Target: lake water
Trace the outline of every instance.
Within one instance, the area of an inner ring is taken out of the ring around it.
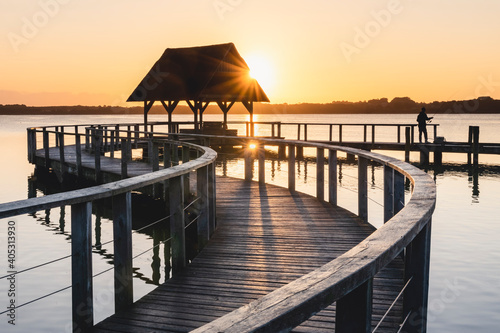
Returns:
[[[477,176],[462,165],[467,160],[463,154],[444,154],[445,167],[426,171],[435,178],[437,186],[437,205],[433,217],[428,332],[497,332],[500,325],[500,211],[498,190],[500,185],[500,156],[480,156],[481,167]],[[28,179],[33,175],[34,167],[27,162],[26,128],[31,126],[88,123],[142,122],[142,116],[0,116],[0,203],[23,199],[28,197]],[[16,269],[21,270],[70,254],[70,238],[69,207],[0,220],[0,277],[8,272],[7,251],[8,221],[15,221],[17,237]],[[7,314],[0,315],[0,332],[71,332],[71,293],[69,289],[17,309],[15,327],[9,324]],[[16,281],[16,301],[19,305],[66,287],[70,285],[70,258],[20,274]],[[480,142],[500,142],[500,115],[436,115],[434,121],[440,124],[438,134],[450,141],[467,141],[468,125],[481,126]],[[334,123],[415,123],[415,115],[257,115],[255,121]],[[137,299],[166,279],[164,259],[161,255],[164,246],[159,246],[134,260],[134,298]],[[103,244],[94,252],[93,271],[97,273],[110,268],[112,244],[104,244],[112,235],[111,221],[104,208],[93,216],[94,228],[98,233],[95,242]],[[94,278],[95,322],[100,321],[113,313],[112,270]],[[373,166],[369,191],[369,220],[378,227],[382,219],[382,169]],[[339,191],[339,205],[356,212],[356,168],[344,163]],[[315,163],[302,163],[298,165],[297,190],[314,193]],[[146,251],[158,243],[154,233],[138,233],[133,234],[133,255]],[[286,162],[268,162],[266,178],[276,184],[286,185]],[[221,162],[216,173],[244,174],[241,161],[229,159],[223,169]],[[8,307],[8,280],[3,278],[0,282],[0,313]],[[328,139],[328,127],[310,127],[308,135],[310,139]],[[380,130],[376,139],[395,140],[395,130]],[[362,129],[344,129],[345,137],[360,140]],[[283,135],[293,140],[297,134],[297,127],[282,127]],[[228,120],[248,120],[248,115],[230,115]],[[192,120],[189,115],[174,115],[174,121]],[[257,129],[256,135],[270,135],[269,127]],[[205,115],[205,120],[221,120],[222,115]],[[403,152],[383,152],[402,159]],[[154,115],[149,119],[165,121],[166,116]],[[417,161],[418,156],[412,154],[412,161]],[[235,126],[243,133],[244,127]],[[37,196],[44,195],[39,188]]]

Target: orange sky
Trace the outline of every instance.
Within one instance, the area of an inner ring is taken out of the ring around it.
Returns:
[[[272,103],[329,102],[336,100],[360,101],[374,98],[408,96],[419,102],[472,98],[487,95],[500,100],[500,46],[498,34],[500,30],[500,1],[490,0],[431,0],[346,1],[324,0],[312,2],[293,0],[199,0],[195,1],[137,0],[1,0],[0,9],[0,104],[20,103],[30,105],[121,105],[167,47],[183,47],[233,42],[251,67],[264,67],[255,70]]]

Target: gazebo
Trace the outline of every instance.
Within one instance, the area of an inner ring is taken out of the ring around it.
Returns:
[[[256,80],[250,77],[248,66],[237,50],[233,43],[215,45],[184,48],[168,48],[154,65],[127,100],[129,102],[144,101],[144,121],[146,128],[148,112],[156,101],[160,101],[168,114],[169,129],[171,132],[172,114],[179,101],[185,101],[194,113],[194,124],[195,130],[201,129],[203,121],[203,113],[211,102],[217,103],[224,115],[223,122],[224,128],[227,128],[227,113],[236,102],[241,102],[250,113],[251,135],[253,137],[253,102],[269,102],[268,97]]]

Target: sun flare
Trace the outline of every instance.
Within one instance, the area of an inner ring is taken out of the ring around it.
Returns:
[[[256,80],[266,92],[271,90],[273,87],[275,82],[275,78],[274,69],[270,61],[266,57],[259,55],[251,55],[244,57],[250,69],[250,76]]]

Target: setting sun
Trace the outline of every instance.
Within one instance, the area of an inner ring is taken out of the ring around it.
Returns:
[[[256,80],[262,87],[266,92],[270,92],[273,87],[275,82],[275,78],[274,69],[269,60],[263,56],[259,55],[250,55],[244,57],[250,69],[250,76]]]

